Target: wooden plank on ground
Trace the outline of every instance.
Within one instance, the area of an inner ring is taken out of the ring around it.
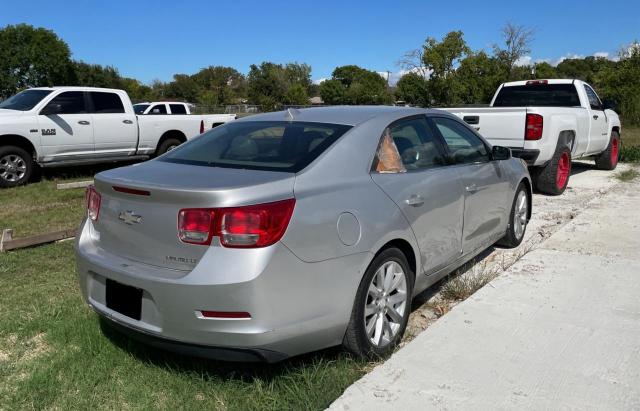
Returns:
[[[56,187],[59,190],[64,189],[81,188],[85,188],[88,186],[93,184],[94,182],[93,180],[89,180],[87,181],[83,181],[67,183],[58,183]]]
[[[3,230],[3,234],[0,243],[0,251],[6,251],[23,248],[56,241],[75,237],[76,229],[62,230],[28,237],[13,239],[12,237],[12,230]],[[4,234],[8,232],[10,232],[7,237]]]

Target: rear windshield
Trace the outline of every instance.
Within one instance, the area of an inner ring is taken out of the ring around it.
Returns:
[[[0,103],[0,109],[9,109],[13,110],[26,111],[30,110],[38,104],[41,100],[52,92],[52,90],[25,90],[1,102]]]
[[[178,147],[158,160],[168,162],[218,167],[237,168],[293,172],[298,172],[315,159],[351,127],[350,126],[321,123],[273,121],[245,121],[243,122],[232,122],[216,128]]]
[[[493,105],[495,107],[515,107],[538,106],[573,107],[580,106],[580,103],[576,88],[573,84],[531,84],[533,85],[513,86],[507,86],[502,88],[499,92]]]

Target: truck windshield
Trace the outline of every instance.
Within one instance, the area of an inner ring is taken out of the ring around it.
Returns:
[[[24,111],[30,110],[36,105],[45,97],[50,94],[53,90],[32,90],[23,91],[1,102],[0,103],[0,109],[6,109]]]
[[[139,115],[143,114],[145,110],[149,107],[149,104],[137,104],[133,105],[134,112]]]
[[[229,123],[214,129],[174,149],[158,160],[163,161],[184,164],[219,167],[294,172],[298,172],[315,159],[349,129],[351,126],[320,123],[272,121],[244,121]]]
[[[532,85],[512,86],[508,86],[502,87],[497,96],[493,105],[495,107],[515,107],[538,106],[573,107],[580,106],[580,103],[576,88],[573,84],[530,84]]]

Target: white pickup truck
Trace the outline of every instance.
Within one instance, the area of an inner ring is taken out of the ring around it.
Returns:
[[[493,145],[510,147],[514,156],[520,157],[528,163],[536,189],[547,194],[557,195],[562,194],[567,186],[571,170],[571,159],[595,155],[596,166],[601,169],[612,170],[617,166],[620,145],[621,125],[618,115],[607,104],[603,104],[591,86],[581,80],[561,79],[510,82],[502,84],[496,92],[489,107],[443,108],[462,119],[473,127]]]
[[[235,119],[233,114],[191,115],[185,103],[162,103],[168,111],[160,115],[136,115],[127,93],[123,90],[83,87],[55,87],[51,88],[34,88],[23,91],[0,103],[0,187],[11,187],[27,183],[37,166],[48,167],[99,163],[126,160],[143,159],[162,154],[185,141],[211,128]],[[180,114],[178,105],[186,109]]]

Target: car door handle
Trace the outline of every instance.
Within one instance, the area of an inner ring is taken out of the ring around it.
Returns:
[[[596,120],[600,117],[598,115],[594,114],[593,117],[594,120]]]
[[[122,121],[124,122],[122,123],[129,124],[133,124],[133,121],[131,120],[126,119]]]
[[[476,184],[472,184],[470,185],[465,187],[466,191],[469,192],[473,193],[477,191],[478,191],[478,186],[477,188]]]
[[[90,123],[91,122],[84,120],[80,120],[82,121],[78,121],[78,124],[85,125],[89,125]]]
[[[413,195],[406,199],[405,202],[408,206],[418,207],[424,204],[424,198],[421,196],[417,195]]]

